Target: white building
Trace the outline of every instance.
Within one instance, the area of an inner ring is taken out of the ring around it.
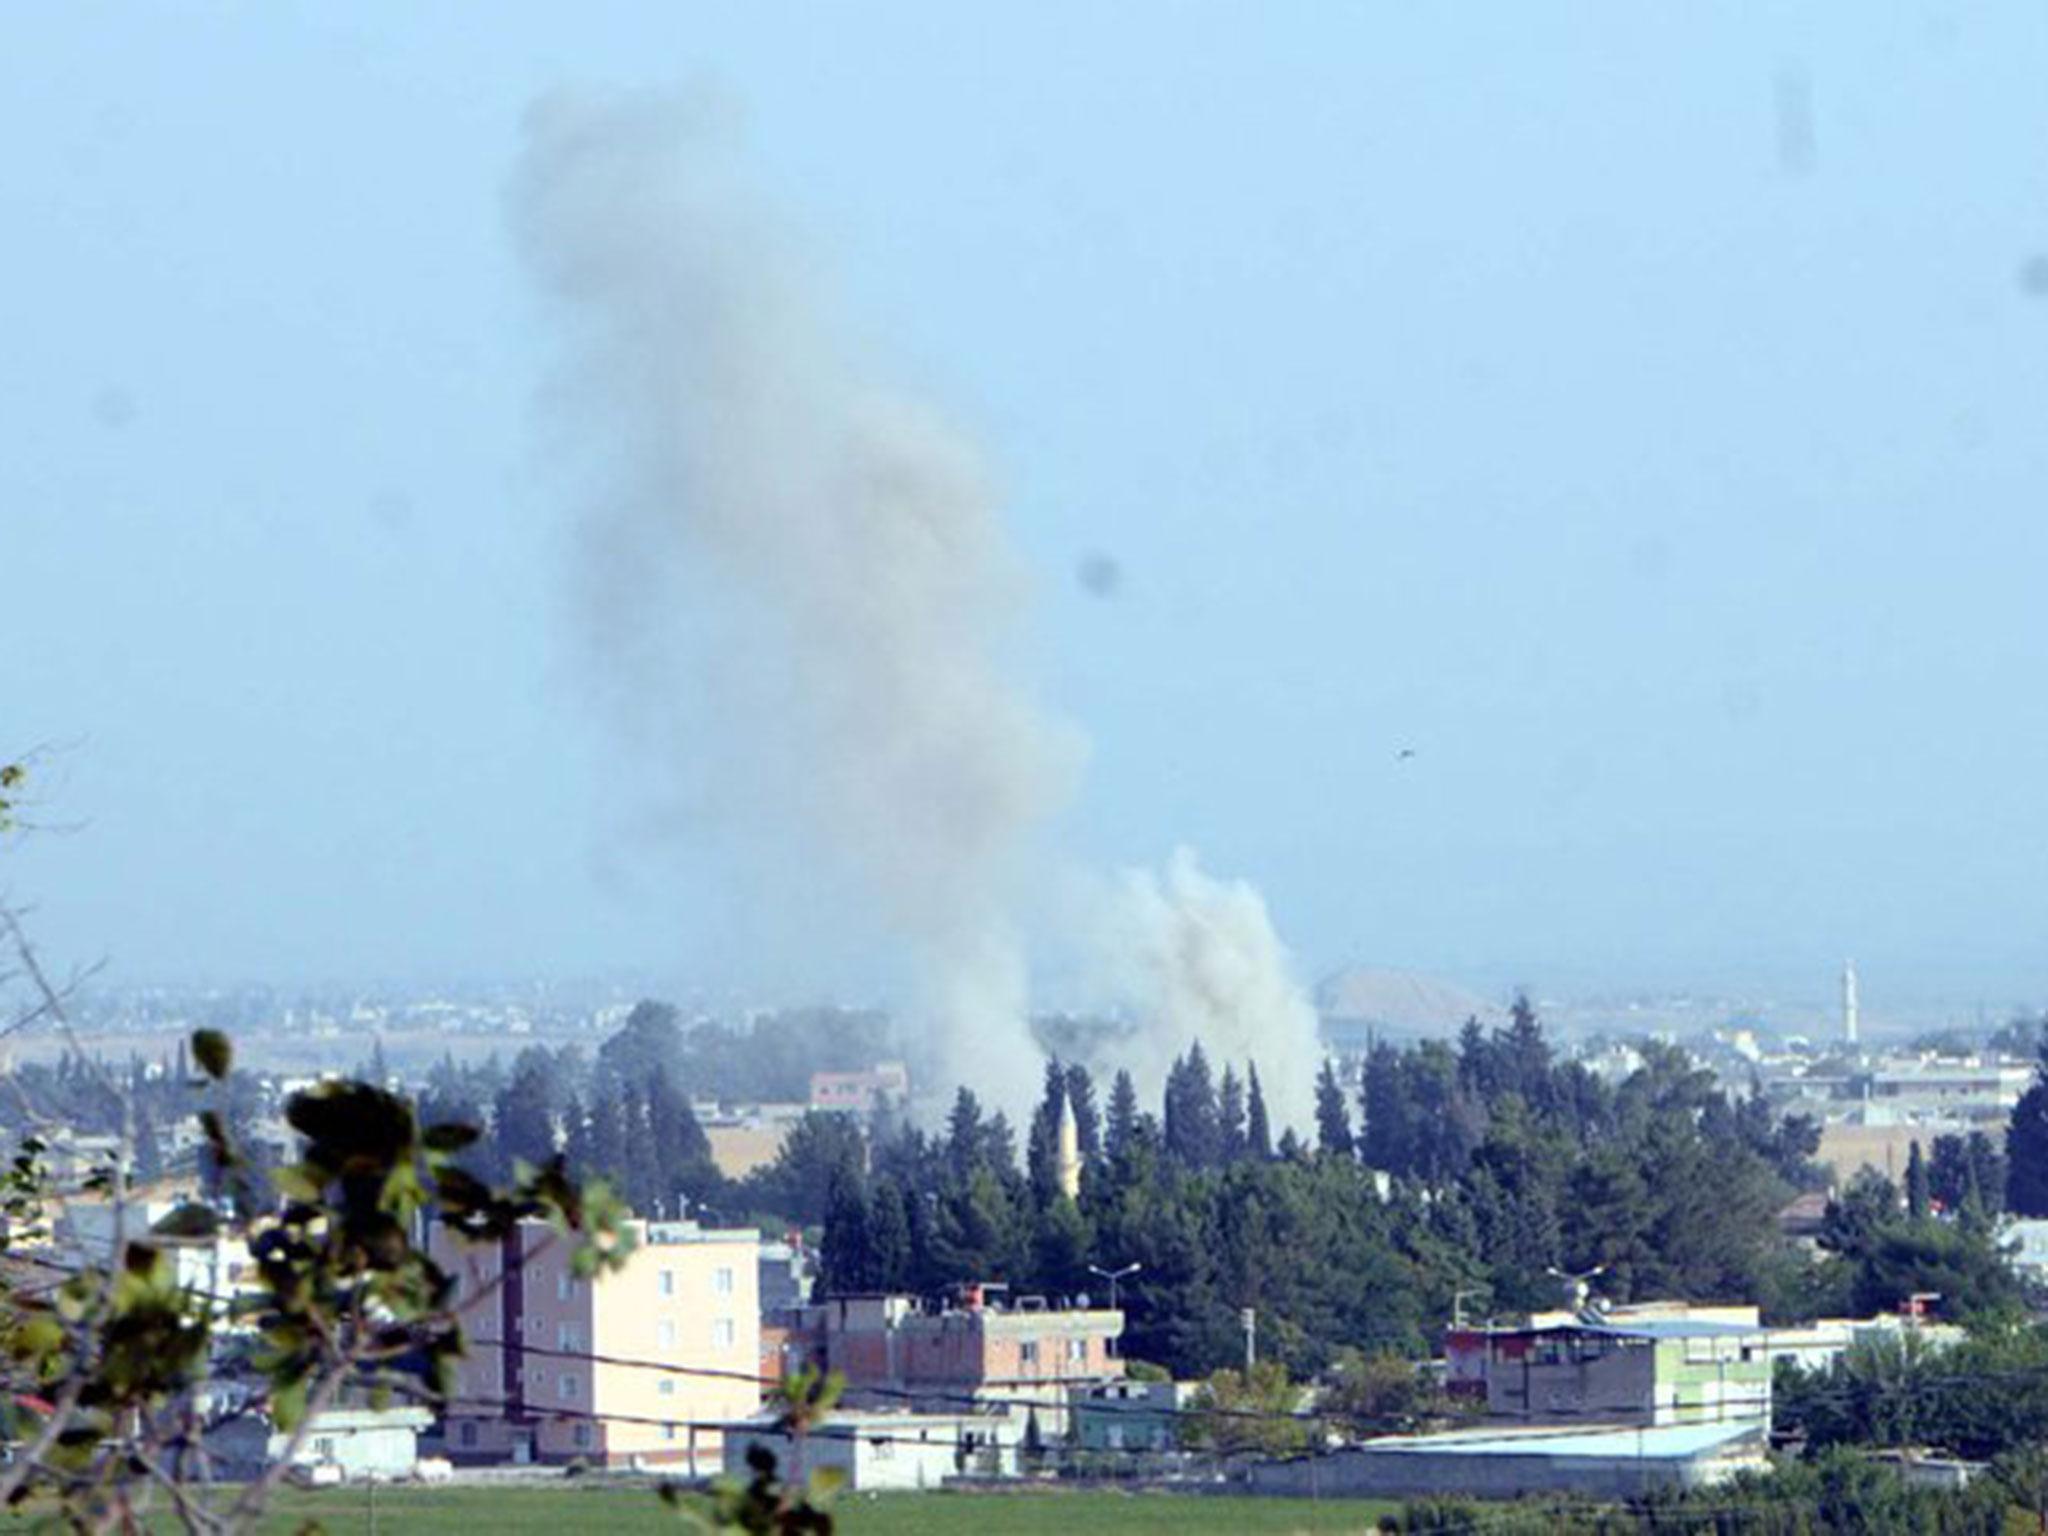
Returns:
[[[415,1477],[419,1462],[417,1436],[432,1423],[432,1415],[426,1408],[408,1406],[383,1408],[332,1408],[314,1417],[289,1464],[296,1469],[334,1468],[343,1481],[394,1481]],[[266,1416],[253,1412],[225,1423],[206,1435],[207,1454],[214,1459],[216,1475],[232,1479],[257,1477],[283,1457],[292,1437],[274,1427]]]
[[[726,1474],[743,1479],[750,1475],[747,1452],[758,1445],[775,1455],[780,1475],[803,1477],[826,1467],[841,1473],[844,1488],[854,1491],[935,1489],[954,1476],[1015,1476],[1024,1436],[1023,1424],[1008,1415],[837,1411],[804,1436],[800,1453],[794,1438],[769,1418],[728,1425],[724,1433]]]

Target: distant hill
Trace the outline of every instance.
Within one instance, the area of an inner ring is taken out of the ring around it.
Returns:
[[[1450,981],[1397,969],[1360,966],[1342,969],[1324,978],[1315,989],[1315,1004],[1323,1022],[1324,1039],[1334,1050],[1347,1051],[1363,1050],[1368,1036],[1407,1039],[1455,1034],[1467,1018],[1475,1016],[1488,1026],[1503,1021],[1506,1009]]]

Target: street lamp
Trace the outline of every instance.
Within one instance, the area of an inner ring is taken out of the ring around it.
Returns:
[[[1118,1310],[1118,1288],[1121,1280],[1141,1271],[1142,1263],[1134,1262],[1115,1270],[1105,1269],[1091,1264],[1087,1266],[1089,1272],[1106,1280],[1110,1287],[1110,1310]]]

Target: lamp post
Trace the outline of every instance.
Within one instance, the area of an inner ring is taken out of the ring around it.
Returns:
[[[1119,1310],[1118,1304],[1119,1284],[1121,1280],[1141,1271],[1142,1263],[1134,1262],[1118,1269],[1110,1270],[1091,1264],[1087,1266],[1088,1272],[1106,1280],[1110,1288],[1110,1310]]]

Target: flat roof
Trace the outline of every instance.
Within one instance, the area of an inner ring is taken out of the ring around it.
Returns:
[[[1761,1325],[1681,1318],[1650,1318],[1633,1321],[1576,1321],[1515,1328],[1477,1330],[1478,1336],[1486,1338],[1525,1337],[1546,1334],[1584,1334],[1598,1337],[1664,1340],[1699,1338],[1757,1338],[1766,1336],[1771,1330]]]
[[[1737,1440],[1762,1433],[1761,1419],[1751,1422],[1723,1422],[1645,1427],[1610,1425],[1570,1431],[1539,1427],[1453,1431],[1429,1435],[1384,1437],[1363,1442],[1352,1449],[1365,1454],[1454,1454],[1467,1455],[1666,1459],[1687,1459],[1719,1449]]]

